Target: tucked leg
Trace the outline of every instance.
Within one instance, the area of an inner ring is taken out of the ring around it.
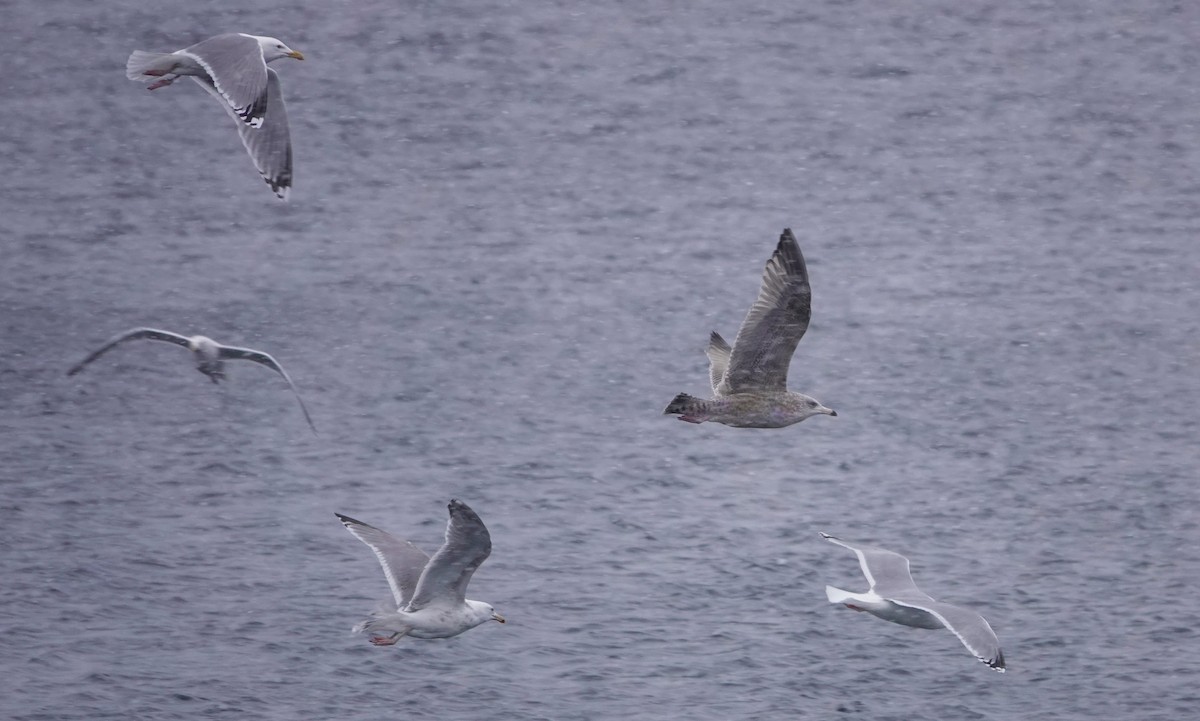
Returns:
[[[164,74],[161,79],[152,84],[147,87],[148,90],[155,90],[171,84],[180,76],[176,75]],[[149,75],[152,74],[148,72],[145,74]]]
[[[369,639],[372,644],[376,646],[388,646],[393,645],[398,642],[398,640],[408,633],[409,628],[395,633],[390,636],[373,636]]]

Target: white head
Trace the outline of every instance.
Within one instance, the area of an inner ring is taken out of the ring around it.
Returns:
[[[300,60],[304,59],[303,55],[299,52],[293,50],[281,41],[273,37],[261,36],[253,36],[259,43],[262,50],[265,62],[269,63],[275,60],[288,57]]]
[[[188,348],[195,353],[210,359],[218,359],[220,345],[206,336],[197,335],[189,338],[189,343]]]
[[[465,603],[469,606],[473,613],[476,625],[482,624],[488,621],[496,621],[500,623],[506,623],[505,618],[496,612],[490,604],[483,602],[471,600],[466,600]]]

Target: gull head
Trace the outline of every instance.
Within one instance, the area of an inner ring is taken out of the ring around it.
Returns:
[[[495,611],[494,607],[487,603],[470,600],[464,602],[470,607],[475,624],[477,625],[491,621],[496,621],[500,623],[506,623],[506,619]]]
[[[823,405],[814,399],[802,394],[794,394],[799,406],[798,410],[804,419],[805,418],[820,414],[825,414],[834,417],[838,415],[836,411]]]
[[[219,356],[219,344],[205,336],[198,335],[188,338],[188,349],[199,356],[207,360],[216,360]]]
[[[291,58],[299,60],[304,60],[303,55],[298,51],[293,50],[281,41],[273,37],[261,36],[254,36],[259,43],[262,50],[265,62],[269,63],[275,60],[283,58]]]

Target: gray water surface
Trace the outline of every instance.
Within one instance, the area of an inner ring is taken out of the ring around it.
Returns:
[[[1200,400],[1200,10],[1188,4],[1106,2],[530,3],[504,2],[155,3],[16,0],[2,5],[0,114],[0,717],[19,719],[1037,719],[1186,719],[1200,702],[1197,435]],[[675,392],[705,393],[707,333],[735,334],[780,230],[792,226],[808,259],[815,309],[789,381],[840,413],[774,432],[683,424],[659,414]],[[434,549],[452,496],[468,502],[491,528],[495,549],[470,586],[508,618],[452,639],[374,648],[348,629],[389,593],[376,561],[332,516],[342,511]],[[297,157],[292,203],[277,202],[255,172],[223,110],[191,82],[149,93],[123,76],[131,49],[170,50],[228,30],[275,34],[309,59],[279,62]],[[907,553],[923,590],[985,614],[1003,642],[1010,672],[1000,676],[975,661],[950,633],[906,629],[826,603],[823,585],[865,589],[853,555],[820,540],[817,530]],[[112,334],[142,324],[270,351],[293,376],[322,434],[314,439],[285,384],[267,369],[239,363],[220,387],[206,381],[182,349],[152,342],[118,348],[71,379],[64,371]]]

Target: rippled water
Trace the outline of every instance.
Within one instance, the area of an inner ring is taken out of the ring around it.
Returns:
[[[1198,11],[1188,5],[1135,8],[1127,3],[391,3],[224,3],[222,8],[120,1],[6,3],[0,134],[0,459],[0,716],[21,719],[195,718],[518,719],[798,718],[1181,719],[1197,706],[1200,548],[1196,455],[1200,321]],[[776,432],[687,425],[658,415],[675,392],[704,392],[708,331],[736,332],[781,227],[796,228],[813,277],[814,321],[793,365],[790,383],[840,412]],[[470,502],[491,528],[495,550],[470,587],[509,618],[448,640],[375,649],[347,630],[388,592],[375,560],[332,516],[336,509],[435,547],[450,496]],[[130,49],[171,49],[226,30],[273,33],[309,58],[279,64],[297,148],[293,202],[278,203],[253,171],[224,112],[190,83],[149,94],[123,77]],[[864,588],[852,554],[819,540],[818,529],[907,553],[924,590],[986,614],[1003,642],[1010,673],[988,672],[950,634],[900,628],[826,603],[823,585]],[[266,369],[242,363],[217,387],[192,370],[187,354],[162,343],[123,347],[69,379],[64,370],[113,333],[146,324],[262,348],[281,358],[309,404],[322,435],[314,440],[286,387]]]

